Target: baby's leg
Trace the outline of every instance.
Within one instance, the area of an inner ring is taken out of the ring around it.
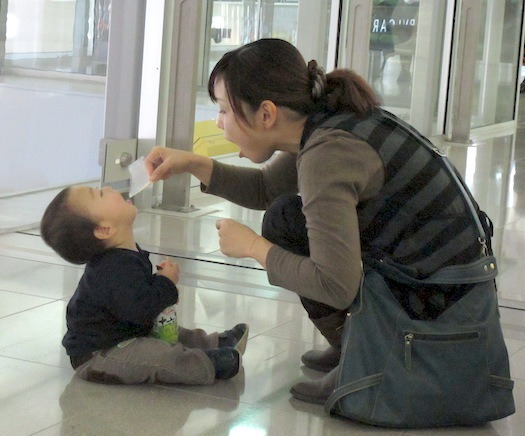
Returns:
[[[179,342],[186,347],[191,348],[197,348],[203,350],[205,350],[213,348],[217,348],[219,345],[219,336],[217,332],[209,334],[201,329],[187,329],[179,325]]]
[[[145,383],[160,383],[198,385],[208,385],[213,383],[215,379],[215,369],[210,359],[202,350],[186,348],[180,342],[172,346],[164,341],[149,337],[139,337],[124,342],[110,349],[96,352],[93,358],[79,367],[76,372],[79,377],[90,381],[104,383],[134,384]]]
[[[241,323],[243,324],[238,324],[231,329],[220,333],[215,332],[208,335],[203,329],[189,329],[179,326],[179,341],[185,346],[191,348],[198,348],[202,350],[207,350],[215,348],[232,347],[238,350],[241,355],[244,354],[248,340],[249,328],[247,324]]]

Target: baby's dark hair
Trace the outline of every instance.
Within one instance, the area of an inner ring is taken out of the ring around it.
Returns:
[[[51,202],[46,209],[42,218],[40,225],[41,236],[45,243],[51,247],[54,251],[67,261],[76,264],[83,264],[87,262],[94,256],[101,253],[106,250],[104,241],[97,238],[94,234],[97,223],[74,208],[69,201],[71,189],[69,187],[62,190]]]

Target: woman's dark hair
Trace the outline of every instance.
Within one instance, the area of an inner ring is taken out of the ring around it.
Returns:
[[[307,64],[298,50],[291,44],[283,40],[270,38],[255,41],[225,54],[213,69],[208,82],[208,92],[213,102],[217,101],[214,90],[214,86],[217,79],[223,80],[233,110],[239,118],[248,123],[247,117],[242,108],[242,103],[246,103],[251,111],[256,111],[264,100],[270,100],[278,106],[286,107],[303,115],[307,115],[322,111],[328,111],[336,113],[350,112],[365,116],[380,104],[374,92],[364,79],[351,70],[338,69],[326,75],[325,85],[321,95],[313,91],[316,81],[321,73],[314,60]]]
[[[67,261],[76,264],[84,264],[94,256],[106,250],[104,241],[97,238],[94,234],[97,223],[88,217],[83,215],[70,204],[69,199],[71,188],[65,188],[53,199],[46,209],[42,218],[40,225],[41,236],[45,243],[51,247],[54,251]]]

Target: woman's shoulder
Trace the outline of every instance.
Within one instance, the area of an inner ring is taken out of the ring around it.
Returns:
[[[384,167],[383,162],[376,150],[368,143],[349,132],[341,129],[327,128],[318,128],[312,133],[298,157],[298,171],[300,190],[306,190],[308,185],[313,185],[314,189],[318,189],[319,184],[322,183],[346,186],[352,185],[361,198],[368,198],[375,195],[382,186],[384,178]]]
[[[313,131],[298,156],[298,159],[307,158],[316,159],[320,159],[328,153],[333,156],[335,153],[340,159],[352,161],[358,160],[378,164],[380,163],[380,158],[375,149],[368,143],[351,132],[341,129],[320,127]]]

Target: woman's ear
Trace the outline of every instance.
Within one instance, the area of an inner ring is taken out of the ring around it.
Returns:
[[[262,124],[264,128],[270,128],[274,126],[276,122],[277,118],[277,111],[278,113],[277,107],[273,101],[269,100],[264,100],[261,104],[258,111],[259,115],[259,119]]]
[[[104,240],[110,239],[115,233],[117,229],[113,226],[108,224],[101,223],[101,224],[96,226],[94,230],[94,235],[97,239]]]

